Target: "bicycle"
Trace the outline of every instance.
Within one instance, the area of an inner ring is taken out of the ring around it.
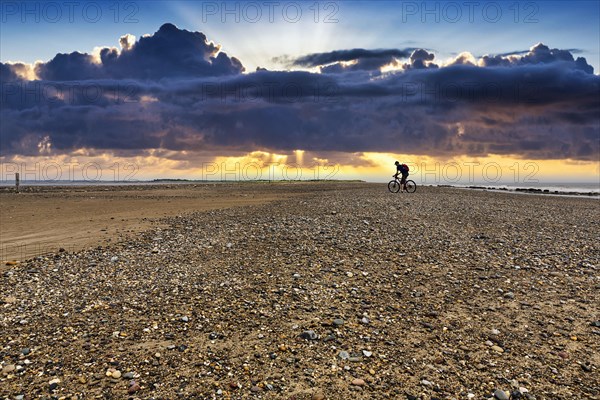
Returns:
[[[394,177],[396,178],[388,183],[388,188],[390,192],[394,193],[398,193],[402,187],[400,179],[398,177]],[[417,187],[416,183],[412,180],[407,180],[405,183],[405,188],[408,193],[413,193],[416,191]]]

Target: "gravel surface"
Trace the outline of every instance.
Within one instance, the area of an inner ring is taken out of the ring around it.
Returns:
[[[445,188],[420,188],[416,194],[390,194],[382,184],[314,184],[314,190],[269,204],[193,213],[171,218],[131,240],[78,253],[62,252],[21,263],[4,272],[0,281],[0,398],[121,398],[388,399],[600,399],[600,229],[598,200],[520,195]],[[295,190],[293,184],[281,190]]]

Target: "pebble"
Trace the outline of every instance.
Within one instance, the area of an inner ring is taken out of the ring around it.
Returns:
[[[344,360],[349,359],[350,357],[349,353],[347,351],[343,351],[343,350],[339,352],[337,356],[339,359]]]
[[[325,400],[325,394],[324,396],[323,392],[318,391],[312,395],[311,400]]]
[[[135,376],[133,372],[128,372],[124,374],[123,373],[123,378],[126,379],[131,379],[135,378]]]
[[[333,323],[333,325],[338,327],[344,325],[344,321],[345,320],[337,318],[339,319],[334,319],[332,323]]]
[[[8,364],[3,367],[2,372],[5,375],[11,374],[10,373],[15,371],[16,367],[16,366],[12,364]]]
[[[121,378],[121,373],[120,371],[113,368],[109,368],[106,372],[106,376],[111,377],[117,379]]]
[[[509,400],[509,396],[510,397],[508,393],[502,390],[498,389],[494,391],[493,395],[495,399],[500,400]]]
[[[136,382],[135,381],[131,381],[130,385],[128,389],[128,393],[130,394],[134,394],[135,393],[141,389],[140,385]]]
[[[357,379],[359,378],[351,380],[353,381],[350,383],[355,386],[364,386],[366,384],[364,380],[362,379]]]
[[[371,357],[373,353],[372,352],[367,350],[363,350],[362,352],[365,357]]]
[[[433,387],[433,383],[425,379],[422,379],[420,383],[421,383],[421,385],[428,387]]]
[[[50,381],[49,382],[49,389],[51,392],[55,390],[58,386],[61,381],[60,379],[56,378]]]
[[[491,349],[496,352],[499,353],[503,353],[504,351],[504,349],[499,346],[495,345],[491,346]]]
[[[30,354],[31,350],[29,348],[25,348],[21,350],[21,352],[23,355],[27,355]]]
[[[308,340],[316,340],[318,337],[314,330],[308,330],[306,331],[304,331],[301,335],[302,338]]]
[[[116,256],[112,256],[114,257],[111,257],[110,261],[113,263],[117,262],[119,259],[120,258]]]

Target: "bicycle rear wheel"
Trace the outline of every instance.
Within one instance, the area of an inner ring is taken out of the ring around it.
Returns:
[[[388,188],[390,192],[394,193],[398,193],[400,190],[400,188],[401,186],[397,180],[393,180],[388,183]]]
[[[406,189],[408,193],[413,193],[416,191],[417,187],[416,183],[415,182],[411,180],[407,180],[406,183]]]

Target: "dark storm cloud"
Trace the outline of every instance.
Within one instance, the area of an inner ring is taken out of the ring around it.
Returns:
[[[204,34],[180,29],[171,24],[164,24],[155,34],[141,38],[130,47],[125,38],[120,38],[123,49],[120,53],[115,49],[105,48],[100,51],[100,63],[96,63],[91,55],[75,52],[68,54],[59,54],[47,63],[40,64],[35,68],[38,75],[42,80],[61,81],[93,79],[151,79],[155,80],[172,77],[220,76],[242,73],[244,69],[240,61],[234,57],[228,57],[226,53],[219,52],[219,47],[208,41]]]
[[[371,50],[356,48],[358,49],[330,51],[332,52],[316,53],[310,54],[292,59],[291,64],[296,66],[313,67],[322,66],[339,62],[345,62],[357,60],[380,59],[405,58],[410,55],[411,49],[407,49],[403,50],[399,49],[381,49]]]
[[[16,77],[11,69],[2,68],[3,79],[1,116],[0,155],[37,155],[39,141],[48,135],[55,154],[67,154],[81,148],[133,155],[153,149],[180,159],[183,150],[206,154],[227,155],[257,150],[284,152],[301,149],[313,154],[376,152],[402,152],[435,156],[507,154],[533,158],[566,158],[593,160],[600,155],[598,136],[600,78],[590,72],[585,60],[578,62],[564,52],[537,46],[519,59],[511,57],[503,63],[482,67],[463,62],[441,67],[433,64],[434,54],[424,50],[416,50],[406,55],[406,66],[399,72],[374,76],[369,69],[318,74],[300,71],[292,72],[259,70],[250,74],[228,73],[220,74],[210,70],[229,71],[214,59],[208,67],[203,64],[174,67],[178,74],[151,79],[163,67],[149,62],[147,72],[135,74],[136,79],[122,79],[115,71],[130,71],[143,59],[160,58],[160,53],[135,49],[140,42],[115,58],[132,53],[117,69],[112,69],[111,52],[107,52],[99,68],[112,78],[84,78],[97,71],[82,69],[75,73],[81,80],[62,79],[55,81],[10,81]],[[193,43],[209,46],[201,52],[210,59],[215,50],[202,37]],[[167,33],[167,37],[180,42],[179,34]],[[209,72],[198,73],[198,65],[209,68]],[[58,71],[47,67],[49,73],[61,76]],[[88,62],[84,57],[76,56],[77,62]],[[169,65],[177,61],[164,60]]]
[[[423,49],[416,49],[410,56],[409,63],[405,63],[403,66],[404,69],[418,69],[435,68],[439,67],[435,64],[431,62],[435,59],[435,55]]]
[[[551,49],[544,44],[540,43],[527,52],[523,52],[523,55],[519,57],[511,57],[511,55],[507,55],[485,56],[481,58],[483,66],[514,66],[532,64],[548,64],[558,62],[562,62],[568,64],[575,69],[579,69],[591,74],[593,73],[593,67],[588,64],[585,58],[579,57],[575,60],[570,50]]]
[[[0,62],[0,82],[9,82],[21,80],[19,76],[18,71],[24,71],[26,67],[22,64],[19,63],[15,64],[5,64]]]

